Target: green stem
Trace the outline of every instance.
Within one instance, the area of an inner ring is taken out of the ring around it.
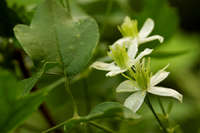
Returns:
[[[146,97],[146,103],[152,112],[157,121],[162,129],[164,133],[168,133],[165,127],[160,120],[155,111],[150,101],[150,99],[148,95]]]
[[[108,16],[112,9],[113,4],[113,0],[108,0],[108,2],[105,14],[105,18],[109,18],[108,17]],[[102,32],[101,32],[103,35],[106,25],[106,19],[105,20],[102,27]]]
[[[133,72],[132,68],[130,68],[128,69],[131,76],[136,79],[134,71]]]
[[[64,0],[64,5],[67,9],[68,13],[71,15],[71,10],[69,2],[69,0]]]
[[[130,78],[130,77],[123,73],[121,73],[122,76],[130,80],[134,80]]]
[[[68,120],[65,121],[55,126],[44,131],[41,133],[47,133],[56,129],[66,124]]]
[[[86,106],[87,112],[88,114],[91,109],[91,99],[90,98],[88,89],[89,89],[88,85],[87,80],[86,78],[83,78],[83,81],[84,91]]]
[[[159,105],[163,113],[163,115],[167,116],[167,114],[164,107],[162,102],[160,98],[158,96],[158,99]]]
[[[75,117],[79,116],[78,112],[78,108],[75,100],[70,89],[70,83],[67,77],[66,72],[65,75],[65,86],[66,90],[70,96],[71,100],[72,100],[73,108],[73,112],[74,110],[73,116]]]
[[[42,90],[47,91],[51,91],[52,89],[65,82],[65,78],[62,78],[58,80],[51,84]]]
[[[92,121],[88,123],[93,126],[102,130],[107,133],[113,133],[115,132],[110,129],[106,127],[95,122]]]

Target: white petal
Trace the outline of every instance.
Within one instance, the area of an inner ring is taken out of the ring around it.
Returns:
[[[172,97],[180,101],[181,103],[182,101],[183,96],[178,92],[172,89],[163,87],[152,87],[146,91],[148,91],[148,92],[153,94],[161,96],[165,96]]]
[[[122,38],[118,40],[115,42],[114,43],[111,47],[114,47],[116,45],[120,45],[121,46],[125,45],[126,47],[127,48],[131,43],[132,38],[128,37],[124,37],[126,38]]]
[[[134,60],[132,59],[135,59],[135,57],[138,51],[138,47],[137,40],[135,39],[131,41],[131,44],[128,49],[128,57],[129,55],[130,59]]]
[[[118,66],[118,69],[114,69],[107,73],[106,76],[107,76],[111,77],[124,72],[128,70],[124,69],[120,69]]]
[[[95,62],[90,66],[93,68],[100,70],[109,71],[113,70],[117,70],[120,68],[114,65],[116,64],[112,63],[105,63],[103,62],[97,61]]]
[[[158,35],[154,35],[146,38],[139,38],[139,44],[140,44],[148,42],[155,40],[159,40],[161,44],[164,40],[164,38],[162,36]]]
[[[142,38],[146,38],[152,31],[154,27],[154,21],[152,19],[148,18],[145,22],[139,33],[139,37]]]
[[[140,108],[144,101],[146,95],[146,91],[138,91],[134,93],[128,97],[125,101],[124,106],[125,106],[133,111],[134,112],[138,112],[136,111]]]
[[[143,51],[136,57],[135,62],[137,62],[145,56],[150,54],[153,50],[154,49],[152,49],[147,48]]]
[[[127,92],[134,92],[140,90],[136,82],[135,81],[127,80],[125,81],[124,81],[121,83],[119,85],[116,89],[117,94],[118,93]]]
[[[167,72],[166,73],[165,68],[166,70],[169,65],[166,66],[162,69],[157,72],[156,74],[151,77],[151,81],[150,82],[151,86],[154,86],[158,84],[164,80],[165,79],[166,79],[169,74],[169,72]]]

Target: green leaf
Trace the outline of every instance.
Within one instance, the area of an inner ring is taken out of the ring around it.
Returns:
[[[22,97],[23,96],[27,95],[38,81],[44,73],[45,72],[46,64],[45,62],[45,64],[40,67],[42,68],[39,68],[39,71],[33,74],[33,76],[29,78],[25,79],[20,82],[19,81],[19,85],[24,92],[22,93]]]
[[[61,83],[63,83],[63,79],[48,87],[34,93],[32,93],[23,97],[19,97],[25,92],[20,88],[19,83],[16,79],[16,77],[14,76],[9,72],[0,68],[0,74],[1,72],[0,79],[0,127],[0,131],[3,133],[9,133],[25,120],[31,113],[35,111],[42,102],[50,90]]]
[[[172,37],[169,41],[162,45],[157,49],[155,53],[171,53],[172,56],[172,52],[173,53],[177,55],[173,58],[165,58],[159,59],[159,57],[153,58],[152,59],[152,69],[155,70],[159,69],[161,67],[165,66],[166,64],[170,64],[169,68],[172,73],[176,74],[180,73],[181,78],[182,76],[182,72],[184,72],[192,68],[196,60],[198,60],[199,56],[199,36],[194,34],[193,35],[179,32],[177,34]],[[162,57],[163,55],[164,54],[159,55]],[[170,57],[169,54],[168,57]],[[189,88],[191,89],[190,86]],[[188,77],[187,75],[186,77]]]
[[[29,7],[30,9],[32,5],[38,4],[41,0],[28,0],[30,1],[22,0],[18,1],[20,0],[8,0],[6,1],[9,7],[16,6],[31,6]]]
[[[86,116],[80,117],[76,117],[66,121],[60,124],[56,127],[57,128],[63,125],[65,126],[65,131],[66,133],[68,132],[74,127],[82,122],[87,122],[98,119],[109,118],[117,117],[129,119],[136,119],[140,117],[134,113],[130,110],[119,103],[115,102],[104,102],[94,107],[94,109]],[[54,128],[44,131],[43,133],[46,133],[52,131],[52,130],[56,128]]]
[[[103,103],[102,103],[98,105],[92,110],[88,116],[90,116],[88,117],[94,116],[92,117],[97,116],[97,118],[102,118],[109,117],[118,116],[123,117],[129,119],[135,119],[139,117],[139,116],[134,113],[129,109],[119,103],[115,102],[105,102]]]
[[[166,40],[174,35],[174,34],[177,29],[178,23],[178,18],[179,20],[177,13],[175,9],[169,6],[169,2],[165,0],[150,0],[152,1],[146,0],[142,0],[138,3],[143,4],[142,8],[139,10],[142,10],[138,13],[136,13],[136,17],[134,14],[132,14],[133,18],[137,18],[139,21],[140,26],[142,26],[144,21],[148,18],[150,17],[151,18],[155,21],[155,29],[154,29],[152,34],[158,34],[164,37],[165,39]],[[169,21],[172,19],[173,17],[173,21]],[[135,2],[137,1],[135,0],[134,0]]]
[[[162,51],[155,52],[151,54],[151,57],[159,59],[167,58],[171,58],[179,56],[181,56],[188,53],[190,51],[186,50],[182,50],[180,51],[170,52],[164,51],[160,52]]]
[[[97,44],[99,38],[98,27],[94,19],[87,17],[80,17],[72,18],[66,10],[58,1],[54,0],[45,0],[38,8],[30,26],[22,25],[17,25],[14,29],[15,34],[17,38],[26,52],[33,60],[38,61],[56,62],[61,64],[69,75],[78,73],[84,69],[88,63]]]

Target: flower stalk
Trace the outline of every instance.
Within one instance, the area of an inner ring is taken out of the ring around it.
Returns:
[[[165,127],[162,123],[155,111],[150,101],[150,99],[148,95],[146,97],[146,103],[153,114],[155,118],[159,124],[163,132],[164,133],[168,133],[166,128]]]
[[[100,129],[106,133],[113,133],[115,132],[110,129],[104,126],[93,121],[92,121],[88,123],[90,124],[88,125],[91,125],[95,127]]]

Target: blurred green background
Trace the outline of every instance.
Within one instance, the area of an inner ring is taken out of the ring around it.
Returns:
[[[99,26],[101,38],[93,58],[90,63],[98,59],[102,59],[107,55],[108,46],[121,37],[119,32],[116,27],[121,24],[125,16],[129,16],[134,19],[138,19],[140,28],[146,19],[150,17],[155,21],[155,28],[152,34],[158,34],[164,36],[165,40],[163,44],[160,44],[156,41],[142,46],[156,48],[152,55],[152,70],[155,71],[170,63],[169,70],[171,73],[167,80],[161,84],[164,86],[173,88],[184,94],[184,99],[182,105],[174,100],[170,100],[166,98],[162,98],[166,108],[173,105],[169,118],[179,124],[180,129],[175,132],[192,133],[200,133],[200,20],[200,2],[196,0],[143,0],[71,0],[70,5],[73,16],[81,16],[87,14],[95,18]],[[0,84],[12,84],[13,79],[22,79],[30,77],[34,71],[37,71],[37,67],[35,67],[31,59],[27,56],[14,36],[13,27],[17,24],[30,24],[34,12],[41,0],[0,0]],[[87,69],[87,70],[73,78],[71,88],[77,102],[81,115],[87,115],[90,110],[97,104],[106,101],[117,101],[115,89],[120,82],[125,79],[119,76],[112,78],[105,77],[105,72]],[[53,124],[61,122],[71,117],[72,112],[71,101],[65,91],[63,86],[59,86],[52,91],[47,97],[45,101],[45,105],[48,111],[40,108],[29,117],[13,132],[16,133],[38,133],[47,128]],[[107,119],[99,120],[98,122],[108,126],[117,132],[122,133],[159,133],[160,131],[156,122],[151,113],[144,104],[142,108],[139,112],[142,116],[141,119],[132,121],[113,119],[114,120]],[[58,76],[46,73],[37,84],[37,88],[41,88],[58,79]],[[81,125],[71,131],[73,133],[103,133],[101,130],[83,125]],[[161,111],[156,100],[153,104],[158,112],[162,112]],[[4,76],[1,75],[7,71],[6,81]],[[52,122],[49,123],[48,116]],[[4,108],[1,105],[0,110]],[[46,112],[46,117],[43,116]]]

